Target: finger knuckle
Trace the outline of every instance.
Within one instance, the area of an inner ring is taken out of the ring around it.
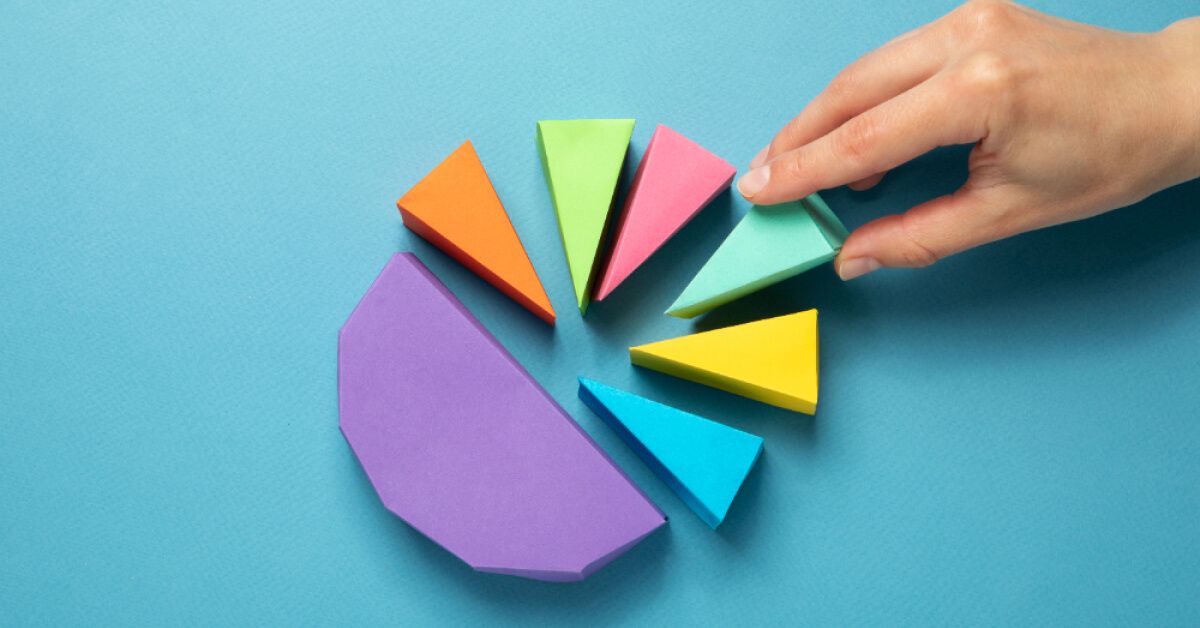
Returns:
[[[1006,0],[972,0],[962,6],[957,13],[956,29],[961,40],[979,42],[992,41],[999,37],[1007,36],[1012,30],[1018,11],[1013,3]]]
[[[861,116],[850,120],[843,125],[834,142],[834,148],[837,152],[839,157],[857,164],[865,162],[869,157],[876,146],[879,133],[878,125],[873,119]]]
[[[857,71],[853,66],[841,72],[832,79],[825,91],[825,97],[831,107],[836,109],[841,107],[843,103],[851,100],[861,87]]]
[[[791,153],[782,158],[778,159],[771,164],[771,181],[785,181],[794,182],[799,180],[804,176],[806,169],[803,165],[802,156],[798,153]]]
[[[1010,92],[1016,85],[1018,79],[1016,66],[1010,57],[992,52],[979,52],[971,55],[963,61],[958,77],[959,88],[970,94],[984,96],[991,96]]]
[[[937,253],[936,249],[929,244],[927,240],[916,227],[911,214],[902,214],[901,219],[901,232],[906,242],[901,255],[906,266],[917,268],[929,266],[937,262],[942,256]]]

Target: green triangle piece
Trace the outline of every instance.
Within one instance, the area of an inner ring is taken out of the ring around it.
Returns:
[[[770,285],[799,274],[834,258],[848,235],[846,228],[816,193],[799,201],[771,206],[753,206],[685,289],[666,313],[680,318],[690,318]]]
[[[762,438],[645,398],[580,377],[578,394],[581,400],[605,421],[698,516],[714,529],[723,521],[744,480],[758,459],[763,449]]]
[[[634,125],[634,119],[595,119],[591,120],[556,120],[538,121],[538,144],[544,173],[557,216],[561,237],[580,311],[584,313],[587,307],[601,242],[605,232],[617,184]]]

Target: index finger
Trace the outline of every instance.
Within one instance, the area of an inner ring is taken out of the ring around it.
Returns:
[[[891,169],[937,147],[954,144],[973,143],[987,135],[987,107],[966,90],[956,89],[954,74],[942,73],[918,86],[849,120],[832,132],[811,143],[777,156],[764,165],[750,171],[738,183],[739,191],[754,204],[770,205],[798,199],[818,191],[854,182]]]
[[[801,113],[783,127],[751,164],[752,169],[781,154],[807,144],[832,131],[853,117],[912,88],[932,76],[945,65],[948,54],[936,36],[922,28],[903,35],[866,54],[838,73],[825,89],[804,108]]]

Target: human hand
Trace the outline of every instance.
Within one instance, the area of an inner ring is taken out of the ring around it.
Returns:
[[[923,267],[949,255],[1019,233],[1092,216],[1136,202],[1163,188],[1200,176],[1200,18],[1186,19],[1154,34],[1123,33],[1059,19],[1005,1],[977,0],[890,42],[852,63],[757,155],[737,186],[746,199],[761,205],[780,203],[843,184],[860,191],[878,183],[886,172],[938,146],[975,143],[969,158],[969,179],[957,192],[865,224],[850,235],[834,265],[846,281],[883,267]]]

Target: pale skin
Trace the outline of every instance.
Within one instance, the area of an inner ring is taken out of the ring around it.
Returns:
[[[860,191],[878,184],[886,172],[940,145],[971,144],[968,181],[956,192],[868,223],[851,233],[834,265],[845,281],[885,267],[923,267],[961,251],[1028,231],[1090,217],[1135,203],[1160,190],[1200,176],[1200,18],[1184,19],[1156,33],[1126,33],[1063,20],[1002,0],[974,0],[931,23],[899,37],[852,63],[757,155],[738,184],[739,192],[756,205],[778,204],[843,184]]]

